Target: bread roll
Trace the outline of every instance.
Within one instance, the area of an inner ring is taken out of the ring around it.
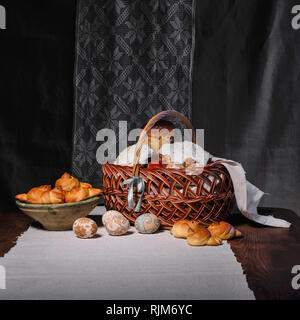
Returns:
[[[202,246],[206,245],[211,246],[217,246],[221,244],[222,242],[222,240],[221,239],[212,237],[210,233],[206,228],[202,227],[200,227],[194,232],[189,234],[187,238],[187,243],[192,246]]]
[[[25,201],[29,203],[38,204],[42,203],[41,200],[41,198],[44,192],[47,192],[51,190],[51,185],[42,185],[44,186],[35,187],[30,190],[27,194],[27,198]]]
[[[51,186],[49,185],[44,185],[42,186],[33,188],[26,194],[22,194],[16,195],[16,199],[30,203],[35,204],[56,204],[63,203],[64,201],[65,194],[63,190],[59,187],[55,187],[55,188],[51,190]]]
[[[189,245],[196,246],[205,246],[211,237],[210,233],[206,228],[202,227],[203,228],[197,228],[199,229],[195,232],[190,233],[187,237],[187,241]]]
[[[92,188],[92,185],[88,183],[84,182],[80,182],[80,187],[88,188]]]
[[[235,237],[239,237],[242,235],[240,231],[236,229],[230,224],[224,221],[219,221],[221,222],[215,222],[211,224],[208,228],[208,229],[213,237],[225,240],[231,239]]]
[[[55,187],[61,187],[63,191],[67,192],[71,190],[73,187],[77,187],[80,186],[80,183],[78,179],[72,176],[68,173],[65,172],[61,177],[61,178],[58,179],[55,184]]]
[[[65,193],[64,192],[60,187],[56,187],[52,189],[52,190],[44,192],[42,195],[41,199],[41,203],[46,204],[59,204],[64,202]]]
[[[102,190],[100,189],[91,188],[81,187],[73,187],[72,190],[65,193],[65,201],[66,203],[75,202],[81,201],[98,195],[102,193]]]
[[[197,230],[202,227],[197,222],[183,219],[184,220],[179,220],[175,222],[170,232],[174,237],[179,238],[187,238],[188,235],[193,232]]]

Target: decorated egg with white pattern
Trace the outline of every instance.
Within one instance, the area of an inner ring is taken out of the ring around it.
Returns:
[[[144,213],[146,214],[142,214],[136,219],[135,223],[135,227],[139,233],[147,234],[151,234],[156,232],[160,226],[160,222],[156,215],[149,213]]]
[[[130,226],[129,220],[124,217],[120,212],[114,210],[110,210],[105,213],[102,218],[103,225],[104,225],[106,229],[109,234],[114,236],[123,235],[127,233]]]
[[[106,211],[102,217],[102,222],[105,227],[106,223],[106,222],[110,220],[114,217],[119,216],[124,216],[121,213],[115,210],[108,210],[110,211]]]
[[[78,218],[74,223],[73,226],[73,230],[77,237],[86,239],[87,238],[91,238],[95,236],[98,229],[98,227],[95,221],[89,218],[83,217],[82,218]]]

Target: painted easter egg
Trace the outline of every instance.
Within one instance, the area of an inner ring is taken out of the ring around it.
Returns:
[[[135,227],[139,233],[148,234],[149,234],[153,233],[157,231],[160,225],[160,222],[156,215],[149,213],[144,213],[146,214],[142,214],[136,219],[135,223]]]
[[[129,220],[125,218],[121,213],[117,211],[111,210],[112,211],[107,211],[103,216],[102,221],[107,231],[110,235],[116,236],[126,234],[130,226]]]
[[[124,216],[121,213],[115,210],[108,210],[110,211],[106,211],[102,217],[102,222],[105,227],[107,221],[111,220],[113,217],[118,216]]]
[[[77,237],[82,238],[90,238],[94,237],[98,229],[98,227],[95,221],[91,219],[84,217],[83,218],[79,218],[74,222],[73,226],[73,230]]]

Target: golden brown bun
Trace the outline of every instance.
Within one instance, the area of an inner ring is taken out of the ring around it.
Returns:
[[[52,189],[52,190],[44,192],[41,197],[41,203],[46,204],[55,204],[64,203],[65,193],[60,187],[56,187]]]
[[[66,203],[75,202],[81,201],[98,195],[102,193],[102,190],[100,189],[91,188],[81,187],[73,187],[72,190],[65,193],[65,201]]]
[[[241,236],[242,235],[240,231],[236,229],[230,224],[224,221],[219,221],[221,222],[216,222],[211,224],[208,228],[208,229],[213,237],[218,238],[224,240],[232,239],[232,238]]]
[[[92,185],[88,183],[84,182],[80,182],[80,187],[88,188],[92,188]]]
[[[73,187],[79,187],[80,185],[80,183],[78,179],[72,176],[68,173],[64,173],[61,177],[61,178],[58,179],[55,184],[55,187],[61,187],[63,191],[67,192],[71,190],[72,190]]]
[[[216,238],[215,238],[211,236],[207,243],[208,246],[218,246],[222,244],[222,239]]]
[[[196,246],[202,246],[206,245],[211,236],[209,231],[206,228],[202,227],[200,228],[198,228],[198,230],[189,234],[187,237],[187,241],[189,245]]]
[[[201,227],[198,222],[182,219],[184,220],[179,220],[175,222],[170,232],[174,237],[179,238],[187,238],[187,236],[191,233],[195,231],[199,228],[201,228]]]
[[[20,194],[16,196],[17,199],[23,201],[34,204],[56,204],[63,203],[64,201],[64,191],[59,187],[57,187],[51,190],[51,186],[49,185],[46,185],[42,186],[33,188],[26,194]]]
[[[211,246],[217,246],[221,244],[222,242],[222,240],[221,239],[212,237],[210,233],[206,228],[202,227],[200,227],[194,232],[189,234],[187,238],[187,243],[192,246],[202,246],[206,245]]]
[[[44,192],[48,192],[51,190],[51,186],[49,185],[42,185],[44,186],[35,187],[30,190],[27,194],[26,196],[26,200],[23,200],[29,203],[37,204],[41,204],[42,203],[41,200],[42,195]]]
[[[168,144],[173,142],[174,140],[174,125],[170,121],[164,120],[159,120],[149,132],[148,135],[147,144],[153,149],[154,153],[158,154],[159,151],[163,144]]]

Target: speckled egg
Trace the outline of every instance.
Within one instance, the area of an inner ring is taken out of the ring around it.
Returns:
[[[136,219],[135,223],[135,227],[139,233],[148,234],[150,234],[156,232],[160,226],[160,222],[156,215],[149,213],[144,213],[146,214],[142,214]]]
[[[117,211],[111,210],[112,211],[108,211],[103,215],[102,220],[104,226],[109,234],[115,236],[122,235],[126,234],[130,226],[129,220],[125,218],[121,213]]]
[[[112,220],[113,217],[120,216],[124,217],[119,211],[113,210],[108,210],[110,211],[106,211],[102,217],[102,222],[105,227],[106,223],[106,222]]]
[[[77,237],[87,239],[85,238],[90,238],[94,237],[98,229],[96,222],[91,219],[84,217],[76,220],[73,225],[73,230]]]

